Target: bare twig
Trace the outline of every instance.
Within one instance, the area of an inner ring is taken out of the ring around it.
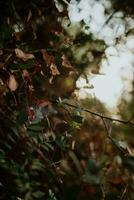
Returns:
[[[123,150],[115,139],[113,139],[111,135],[112,131],[112,125],[111,123],[109,128],[108,126],[105,119],[103,117],[102,119],[103,123],[107,133],[107,136],[115,147],[120,151],[120,153],[124,154],[124,151]]]
[[[125,200],[126,198],[126,196],[128,192],[128,183],[123,191],[122,196],[121,194],[120,200]]]
[[[111,123],[109,129],[108,126],[104,118],[102,118],[103,123],[105,127],[107,134],[108,137],[111,137],[112,127]],[[110,120],[110,122],[111,122],[111,121]]]
[[[126,120],[114,118],[107,116],[104,115],[90,110],[80,107],[77,106],[69,103],[64,103],[63,101],[63,104],[73,108],[80,109],[85,112],[90,113],[90,114],[98,117],[102,119],[106,119],[111,121],[112,122],[116,122],[124,124],[129,125],[133,127],[134,127],[134,123],[130,120]]]
[[[102,196],[102,200],[105,200],[106,196],[105,188],[104,188],[103,184],[99,185],[101,186]]]
[[[103,27],[102,28],[109,23],[109,22],[117,11],[118,10],[114,10],[108,17],[104,24],[103,23]]]

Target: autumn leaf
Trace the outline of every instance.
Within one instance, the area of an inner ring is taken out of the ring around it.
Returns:
[[[48,54],[45,49],[41,49],[41,52],[43,56],[44,61],[46,62],[47,66],[50,66],[54,61],[54,57],[53,56]]]
[[[72,66],[70,62],[67,57],[63,54],[61,58],[62,58],[62,66],[66,67],[67,68],[72,68]]]
[[[4,50],[0,49],[0,56],[3,55],[3,51]]]
[[[49,83],[52,84],[53,84],[53,81],[54,77],[52,75],[49,79]]]
[[[3,62],[0,62],[0,68],[3,69],[5,65]]]
[[[16,57],[17,57],[23,60],[23,61],[27,61],[27,60],[35,58],[34,57],[34,55],[30,53],[26,53],[21,50],[22,49],[16,48],[15,51]]]
[[[27,24],[29,22],[32,16],[31,8],[28,13],[27,20]]]
[[[14,75],[10,75],[9,79],[8,86],[11,91],[15,91],[17,89],[18,85],[17,81],[16,80]]]
[[[53,62],[50,66],[51,73],[52,75],[49,80],[49,83],[52,84],[53,84],[53,80],[55,76],[60,74],[60,73],[57,67]]]
[[[14,32],[13,35],[15,37],[16,41],[20,41],[21,40],[22,32],[22,31],[18,32]]]
[[[53,76],[59,75],[60,73],[57,67],[54,63],[51,63],[50,67],[51,73]]]
[[[29,121],[33,121],[35,117],[35,111],[33,107],[28,107],[28,117]]]
[[[22,77],[27,80],[32,81],[29,73],[28,70],[24,69],[22,72]]]

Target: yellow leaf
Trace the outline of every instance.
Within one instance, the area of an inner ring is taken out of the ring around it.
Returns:
[[[9,79],[8,86],[11,91],[15,91],[17,89],[18,85],[18,84],[14,76],[15,75],[10,75]]]
[[[51,74],[54,76],[61,74],[60,73],[57,67],[54,63],[51,63],[50,67],[51,71]]]
[[[34,57],[34,55],[30,53],[26,53],[21,50],[22,49],[16,48],[15,51],[16,57],[17,57],[23,60],[23,61],[27,61],[27,60],[35,58]]]
[[[63,54],[61,58],[62,58],[62,66],[66,67],[67,68],[72,68],[72,66],[70,62],[64,54]]]

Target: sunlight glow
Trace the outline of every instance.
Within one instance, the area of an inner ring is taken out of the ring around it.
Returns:
[[[112,6],[111,0],[99,0],[101,1],[93,0],[80,0],[79,2],[75,0],[71,0],[68,7],[69,17],[72,24],[78,23],[83,20],[86,28],[82,30],[87,34],[92,33],[95,38],[104,40],[107,46],[104,56],[100,64],[100,73],[105,75],[99,75],[87,74],[89,84],[85,82],[87,81],[82,77],[78,78],[76,85],[79,90],[76,90],[76,94],[78,95],[78,98],[85,98],[91,96],[95,96],[101,101],[106,104],[106,106],[112,109],[117,106],[123,94],[125,95],[126,100],[129,100],[130,95],[129,94],[132,90],[132,83],[134,71],[134,35],[130,34],[126,37],[126,33],[130,30],[134,29],[134,19],[130,17],[125,17],[123,12],[118,11],[114,13]],[[110,19],[107,23],[107,21],[110,17]]]

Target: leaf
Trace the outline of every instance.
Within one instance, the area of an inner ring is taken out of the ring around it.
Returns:
[[[27,20],[27,24],[29,22],[32,16],[31,8],[28,13]]]
[[[4,50],[0,49],[0,56],[3,55],[3,51]]]
[[[44,196],[44,192],[40,191],[37,191],[32,194],[35,198],[39,198],[39,199],[43,197]]]
[[[5,63],[1,62],[0,63],[0,68],[3,69],[5,65]]]
[[[32,124],[32,125],[28,127],[28,130],[35,132],[42,132],[42,127],[38,124]]]
[[[82,123],[83,121],[83,117],[79,115],[75,115],[72,117],[73,121],[74,121],[78,123]]]
[[[86,183],[88,183],[94,185],[98,185],[100,182],[100,178],[97,176],[93,175],[89,173],[85,173],[82,177],[82,181]]]
[[[127,156],[122,156],[122,161],[124,166],[132,172],[134,173],[134,156],[132,155],[125,155]]]
[[[60,73],[57,67],[54,63],[51,63],[50,68],[52,76],[50,77],[49,82],[50,84],[54,84],[53,83],[54,76],[61,74]]]
[[[17,89],[18,85],[17,81],[16,80],[14,75],[10,75],[9,79],[8,86],[11,91],[15,91]]]
[[[24,63],[20,63],[20,68],[25,69],[34,69],[35,64],[34,60],[28,60],[28,61]]]
[[[72,68],[72,66],[70,62],[64,54],[63,54],[61,58],[62,58],[62,66],[66,67],[67,68]]]
[[[22,49],[16,48],[15,51],[16,57],[17,57],[23,60],[23,61],[27,61],[27,60],[35,58],[33,54],[29,53],[26,53],[21,50]]]
[[[21,40],[22,32],[23,31],[18,31],[20,32],[14,32],[13,35],[14,36],[16,41],[20,41]]]
[[[83,172],[82,168],[78,159],[74,153],[75,152],[70,151],[69,154],[70,157],[73,161],[79,174],[82,174]]]
[[[22,72],[22,77],[30,81],[31,81],[30,75],[27,69],[24,69]]]
[[[33,121],[35,118],[35,111],[33,107],[28,107],[28,117],[29,121]]]
[[[41,52],[43,56],[44,61],[46,62],[47,66],[50,66],[52,62],[53,64],[54,60],[54,57],[48,54],[45,49],[41,49]]]
[[[88,169],[88,172],[91,174],[97,174],[95,173],[99,172],[100,168],[100,166],[98,166],[98,165],[94,159],[89,158],[88,161],[87,165]]]
[[[57,67],[54,63],[51,63],[50,67],[51,73],[53,76],[59,75],[60,73]]]

